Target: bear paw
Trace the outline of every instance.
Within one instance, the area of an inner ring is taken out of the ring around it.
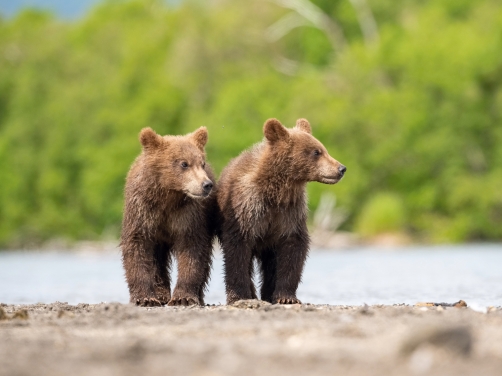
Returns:
[[[153,297],[148,297],[150,298],[142,298],[136,299],[135,303],[137,306],[148,307],[161,306],[166,303],[162,303],[161,300],[158,299]]]
[[[167,305],[174,306],[184,306],[199,305],[204,304],[204,303],[200,301],[198,296],[189,292],[182,291],[178,290],[177,291],[175,290],[172,298]]]
[[[277,304],[301,304],[301,301],[297,298],[294,296],[290,297],[278,297],[274,299],[274,303]]]
[[[199,305],[199,299],[195,298],[188,297],[188,298],[171,299],[168,304],[170,306],[186,306]]]

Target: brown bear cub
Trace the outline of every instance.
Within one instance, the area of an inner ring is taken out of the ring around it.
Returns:
[[[301,303],[295,295],[300,282],[309,247],[309,238],[307,221],[306,183],[312,181],[335,185],[343,176],[347,168],[331,157],[324,146],[311,134],[311,126],[307,120],[299,118],[295,128],[287,129],[276,119],[268,119],[264,125],[265,139],[233,160],[223,171],[218,186],[217,199],[219,208],[220,224],[217,235],[223,250],[227,304],[243,299],[257,299],[253,280],[253,258],[257,259],[260,267],[261,275],[261,299],[272,303],[289,304]]]
[[[208,281],[212,259],[212,240],[214,233],[216,198],[213,173],[205,161],[205,153],[204,149],[208,136],[206,128],[202,127],[194,132],[184,136],[160,136],[150,128],[143,129],[139,137],[143,148],[142,152],[134,162],[127,176],[125,188],[125,204],[121,240],[122,258],[130,294],[130,302],[140,306],[176,305],[204,305],[204,292]],[[178,268],[178,281],[171,296],[169,270],[173,255],[177,258]]]

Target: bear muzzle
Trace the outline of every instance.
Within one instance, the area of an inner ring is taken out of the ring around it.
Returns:
[[[343,177],[347,169],[345,165],[340,165],[337,170],[334,174],[327,175],[323,175],[319,181],[320,182],[326,184],[335,184],[339,182]]]
[[[194,182],[196,184],[194,184],[190,187],[184,191],[189,197],[196,199],[203,199],[207,197],[208,197],[212,190],[214,185],[212,181],[206,178],[203,182],[198,184]]]
[[[209,195],[213,187],[213,183],[211,180],[207,180],[202,183],[203,195],[205,197]]]

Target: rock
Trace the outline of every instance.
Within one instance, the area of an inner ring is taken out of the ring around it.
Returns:
[[[448,307],[463,308],[467,307],[467,303],[462,300],[457,301],[459,302],[451,303],[445,303],[423,302],[419,302],[415,304],[415,306],[420,307],[439,307],[437,306]]]
[[[461,300],[457,301],[459,302],[453,304],[453,307],[460,308],[462,308],[467,307],[467,303],[465,301]]]
[[[0,321],[3,320],[7,320],[8,318],[8,317],[3,308],[1,306],[0,308]]]
[[[362,307],[358,309],[358,313],[362,314],[363,315],[373,315],[374,313],[366,303],[362,306]]]
[[[13,316],[12,319],[16,319],[27,320],[29,317],[28,312],[26,309],[22,309],[17,311],[16,311]]]

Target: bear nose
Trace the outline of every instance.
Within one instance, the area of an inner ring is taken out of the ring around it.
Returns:
[[[345,173],[347,169],[346,166],[342,165],[341,165],[338,170],[339,170],[340,174],[343,176]]]
[[[205,193],[208,194],[211,190],[213,187],[213,183],[209,180],[202,183],[202,187]]]

